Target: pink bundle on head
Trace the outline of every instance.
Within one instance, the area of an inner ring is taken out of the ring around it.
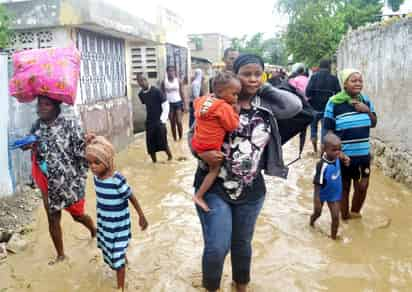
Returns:
[[[40,95],[47,96],[51,98],[65,103],[71,105],[75,104],[80,68],[80,54],[74,46],[70,48],[52,48],[31,50],[23,51],[13,54],[13,60],[14,74],[9,84],[10,94],[18,99],[19,102],[30,102]]]

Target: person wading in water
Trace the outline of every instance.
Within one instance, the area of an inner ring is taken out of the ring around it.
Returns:
[[[152,160],[155,164],[157,161],[156,152],[165,151],[169,161],[172,160],[172,154],[168,145],[166,123],[169,112],[169,104],[167,100],[159,89],[153,86],[149,85],[147,78],[142,74],[137,74],[137,81],[142,90],[139,93],[139,97],[141,101],[146,107],[146,113],[147,111],[145,126],[146,124],[146,141],[147,151],[151,157]]]
[[[167,66],[167,75],[161,86],[161,91],[166,97],[170,105],[170,109],[169,116],[172,134],[174,141],[177,141],[177,137],[176,128],[177,130],[180,141],[183,135],[183,128],[182,117],[185,110],[185,104],[183,91],[183,87],[182,83],[176,75],[176,70],[174,66]]]

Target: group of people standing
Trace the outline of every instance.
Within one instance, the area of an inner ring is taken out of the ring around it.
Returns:
[[[321,70],[306,80],[301,66],[296,66],[295,73],[288,82],[295,89],[295,93],[262,84],[262,77],[265,67],[261,57],[251,54],[239,54],[235,49],[228,49],[224,52],[226,68],[212,80],[213,95],[202,91],[202,74],[198,69],[192,82],[189,108],[192,114],[189,136],[189,145],[198,162],[194,177],[195,205],[202,229],[204,244],[202,263],[203,286],[209,291],[219,290],[226,255],[231,252],[232,278],[238,292],[246,291],[250,280],[252,253],[252,241],[256,222],[263,205],[267,190],[264,175],[286,178],[289,171],[283,160],[282,141],[277,121],[291,119],[303,110],[303,101],[297,94],[303,95],[311,104],[316,112],[312,125],[312,141],[317,142],[317,124],[323,118],[322,157],[316,168],[314,202],[314,211],[310,222],[312,226],[320,215],[323,203],[328,202],[332,215],[332,237],[337,238],[339,212],[344,220],[359,215],[366,196],[370,172],[370,155],[369,130],[376,125],[376,114],[371,100],[361,93],[363,86],[362,74],[356,70],[344,70],[341,75],[342,91],[336,78],[330,74],[330,62],[321,61]],[[37,167],[33,172],[36,182],[42,189],[45,207],[49,221],[50,233],[58,255],[56,261],[65,259],[60,222],[62,210],[66,209],[76,221],[88,228],[92,237],[97,237],[98,246],[102,251],[105,262],[117,272],[118,288],[123,288],[127,261],[126,252],[131,235],[128,201],[133,205],[139,216],[139,225],[145,230],[148,224],[139,203],[127,183],[126,178],[116,171],[113,162],[114,148],[106,139],[92,135],[85,135],[76,124],[60,116],[60,104],[47,97],[38,97],[39,120],[34,124],[32,132],[38,136],[39,140],[33,149],[33,164]],[[183,139],[182,114],[187,110],[184,98],[182,82],[176,77],[176,69],[170,65],[159,89],[149,84],[148,79],[140,73],[136,78],[140,87],[139,98],[147,109],[146,128],[147,150],[153,162],[157,161],[156,153],[163,150],[171,161],[172,155],[167,140],[166,122],[169,118],[173,140]],[[93,173],[97,200],[97,228],[84,210],[85,182],[88,166]],[[349,208],[349,191],[352,180],[355,188],[350,213]]]
[[[370,171],[370,153],[369,130],[376,125],[376,114],[371,100],[361,93],[363,86],[362,74],[357,70],[343,70],[339,79],[331,73],[331,61],[322,59],[318,71],[310,76],[304,64],[299,63],[292,66],[292,75],[279,74],[268,80],[272,85],[272,95],[266,97],[262,88],[263,60],[258,56],[247,54],[240,55],[236,50],[229,48],[224,53],[225,68],[223,72],[210,80],[210,92],[204,92],[202,70],[196,69],[191,83],[189,99],[189,146],[199,162],[194,179],[196,209],[202,226],[204,245],[202,264],[204,287],[209,291],[215,291],[219,288],[225,256],[231,251],[233,280],[238,291],[245,291],[250,278],[253,231],[266,194],[266,185],[262,173],[286,178],[288,170],[283,161],[280,136],[277,121],[291,118],[302,110],[302,102],[298,95],[309,103],[313,110],[313,120],[310,126],[310,135],[314,152],[320,159],[315,168],[314,185],[314,211],[310,219],[312,227],[320,215],[323,204],[327,202],[332,216],[331,237],[337,239],[340,216],[345,220],[358,217],[366,197]],[[173,124],[177,124],[180,139],[181,112],[185,103],[177,95],[183,96],[182,87],[176,79],[174,69],[168,68],[167,80],[162,83],[163,98],[161,102],[169,102],[172,111],[179,111],[170,115],[173,136]],[[141,97],[148,88],[142,75],[137,79],[142,88]],[[349,208],[350,188],[352,181],[355,189],[351,206]],[[219,133],[219,143],[213,143],[215,133]],[[217,112],[222,112],[223,108],[227,108],[223,119]],[[279,90],[285,88],[285,81],[292,90]],[[234,114],[229,108],[224,104],[233,106]],[[226,121],[233,116],[230,126]],[[318,149],[319,139],[322,147]],[[241,86],[238,90],[236,82]],[[307,135],[305,130],[301,135]]]

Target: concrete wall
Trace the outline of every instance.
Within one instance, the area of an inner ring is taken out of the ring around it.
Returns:
[[[9,142],[8,133],[8,118],[9,114],[8,109],[8,103],[9,99],[8,92],[8,56],[4,53],[0,53],[0,98],[3,102],[0,108],[0,174],[0,197],[13,194],[13,188],[11,170],[9,164],[9,153],[8,146]]]
[[[201,34],[197,35],[190,35],[189,38],[200,38],[202,45],[202,49],[198,50],[193,42],[188,42],[191,49],[191,55],[194,57],[205,58],[209,60],[214,63],[218,63],[222,62],[224,50],[230,46],[230,38],[219,34]]]
[[[77,109],[81,118],[84,127],[87,131],[91,131],[99,135],[103,135],[109,138],[118,149],[125,148],[130,143],[133,138],[133,133],[131,119],[130,103],[128,97],[120,97],[106,101],[97,102],[91,105],[77,105]]]
[[[371,26],[349,33],[340,45],[338,52],[338,69],[352,67],[360,69],[364,76],[364,93],[370,96],[376,107],[378,118],[378,126],[372,133],[374,144],[376,163],[388,175],[400,181],[412,185],[412,88],[412,55],[410,51],[412,44],[412,19],[405,19],[395,23],[389,23]]]
[[[23,30],[30,28],[56,27],[63,26],[81,27],[92,30],[97,30],[117,37],[126,38],[136,38],[153,42],[157,42],[157,35],[158,27],[120,8],[113,5],[108,1],[96,0],[32,0],[28,1],[22,1],[5,3],[4,5],[11,14],[15,16],[13,19],[12,29]]]

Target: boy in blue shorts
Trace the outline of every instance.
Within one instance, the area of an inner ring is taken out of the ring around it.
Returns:
[[[314,211],[310,219],[310,224],[313,228],[315,222],[321,215],[324,202],[327,202],[331,215],[332,220],[331,227],[331,237],[336,241],[339,224],[340,204],[342,197],[342,191],[341,160],[346,164],[349,164],[349,159],[341,151],[341,141],[339,137],[329,132],[324,138],[323,144],[323,148],[324,153],[321,159],[316,166],[316,171],[313,182],[314,184]]]

